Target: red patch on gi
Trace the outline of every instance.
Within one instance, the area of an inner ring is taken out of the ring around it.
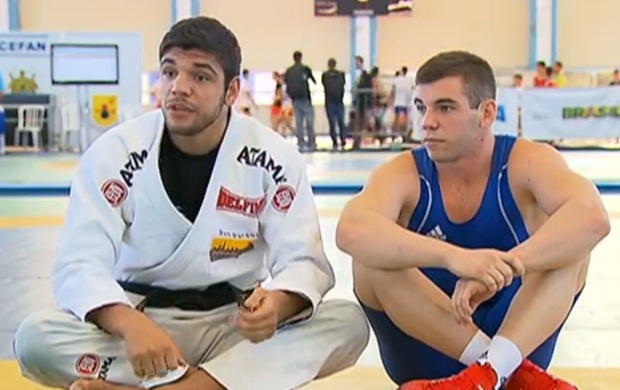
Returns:
[[[266,203],[266,200],[264,196],[259,198],[250,198],[241,196],[234,193],[224,187],[220,187],[216,205],[216,209],[219,210],[229,211],[251,217],[257,217],[262,211]]]
[[[293,202],[296,195],[295,191],[292,186],[287,185],[283,185],[278,188],[274,194],[272,200],[272,204],[277,211],[283,212],[287,212],[291,206]]]
[[[100,367],[100,361],[99,357],[93,354],[84,354],[77,359],[75,366],[75,368],[78,374],[87,376],[92,375],[97,373]]]
[[[123,182],[119,180],[115,179],[109,179],[102,184],[101,190],[104,197],[112,207],[117,207],[127,198],[128,192],[127,188]]]

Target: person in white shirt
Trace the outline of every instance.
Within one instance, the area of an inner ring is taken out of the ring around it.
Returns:
[[[239,95],[237,99],[236,105],[238,110],[249,116],[253,115],[252,114],[252,108],[256,108],[256,103],[255,103],[250,90],[249,71],[247,68],[242,71],[242,78],[240,81],[240,90]]]
[[[399,75],[394,78],[393,82],[392,99],[394,108],[395,120],[394,118],[393,131],[396,133],[406,133],[409,121],[409,112],[413,101],[414,79],[408,76],[408,67],[403,66]]]

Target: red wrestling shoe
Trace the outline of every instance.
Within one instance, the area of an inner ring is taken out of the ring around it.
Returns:
[[[516,370],[507,382],[505,386],[505,390],[579,390],[576,386],[572,385],[565,381],[554,377],[530,361],[528,360],[524,360],[520,367]]]
[[[408,382],[400,386],[398,390],[495,390],[499,385],[499,380],[495,371],[489,363],[475,363],[458,374],[445,379],[437,380],[416,380]]]

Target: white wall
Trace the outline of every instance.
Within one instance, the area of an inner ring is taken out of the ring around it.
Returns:
[[[201,10],[203,14],[216,17],[231,28],[241,42],[244,59],[244,67],[264,71],[283,70],[292,63],[292,53],[296,50],[303,51],[305,63],[316,69],[325,69],[329,58],[334,57],[341,68],[348,69],[350,57],[349,36],[349,18],[318,18],[314,16],[314,0],[201,0]]]
[[[529,33],[529,0],[416,0],[414,4],[413,14],[387,18],[378,18],[377,25],[378,31],[377,52],[378,64],[381,68],[393,70],[405,65],[411,68],[417,68],[429,57],[440,51],[457,49],[471,51],[484,57],[496,68],[519,67],[526,66],[528,61]],[[588,3],[595,0],[574,0]]]
[[[568,68],[581,67],[615,67],[620,65],[620,51],[618,47],[620,36],[620,25],[617,20],[620,13],[620,1],[616,0],[558,0],[558,57]]]
[[[20,9],[22,30],[28,32],[93,32],[100,33],[135,32],[140,34],[142,38],[142,50],[132,54],[141,60],[144,71],[156,69],[158,58],[157,53],[160,40],[165,32],[169,28],[171,19],[171,6],[170,0],[107,0],[103,1],[85,0],[20,0]]]

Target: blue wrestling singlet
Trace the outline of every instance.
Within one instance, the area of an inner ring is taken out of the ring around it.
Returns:
[[[435,166],[423,147],[412,151],[420,177],[420,198],[407,227],[412,231],[446,241],[464,248],[484,248],[508,251],[529,237],[528,231],[509,187],[507,172],[507,162],[516,138],[507,136],[496,136],[491,171],[479,210],[472,219],[464,223],[454,223],[449,220],[443,205],[440,187]],[[386,371],[393,381],[399,385],[414,379],[438,379],[453,375],[465,368],[462,364],[407,335],[398,328],[385,313],[371,309],[361,304],[377,337],[381,355]],[[474,322],[485,333],[491,337],[497,332],[521,283],[520,277],[477,309],[473,316]],[[458,278],[445,269],[428,269],[420,270],[450,297]],[[558,336],[559,329],[529,357],[532,362],[545,369],[549,366]]]

